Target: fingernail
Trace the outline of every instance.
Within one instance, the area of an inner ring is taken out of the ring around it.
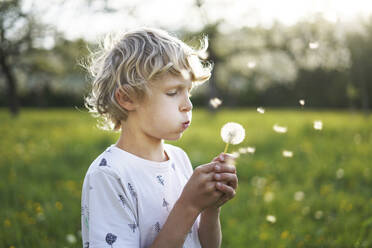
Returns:
[[[215,170],[219,171],[220,170],[220,166],[218,165],[216,165],[215,168]]]
[[[223,154],[220,154],[219,157],[221,161],[224,161],[224,158]]]
[[[221,177],[219,174],[216,174],[215,177],[218,181]]]
[[[220,181],[219,183],[218,181],[217,186],[220,187],[221,185]]]

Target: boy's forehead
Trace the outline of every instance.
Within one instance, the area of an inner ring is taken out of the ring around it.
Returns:
[[[154,82],[153,86],[157,87],[166,88],[176,87],[183,86],[189,88],[193,87],[192,86],[192,82],[190,80],[186,80],[181,76],[171,76],[167,75],[159,79]]]

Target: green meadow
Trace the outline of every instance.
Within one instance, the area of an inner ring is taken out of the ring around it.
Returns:
[[[192,125],[177,142],[168,142],[178,145],[188,153],[194,167],[209,162],[225,148],[219,130],[227,122],[237,122],[245,126],[246,138],[240,145],[229,145],[229,152],[236,152],[243,147],[255,147],[254,154],[241,154],[236,163],[239,182],[236,197],[222,207],[221,218],[223,237],[222,248],[303,247],[372,247],[372,118],[347,111],[313,111],[304,109],[280,110],[268,108],[264,114],[259,114],[255,109],[221,110],[214,115],[202,109],[194,109]],[[83,178],[90,163],[109,145],[115,143],[119,134],[96,129],[96,120],[83,110],[72,108],[47,110],[23,109],[18,119],[12,119],[5,109],[0,109],[0,246],[5,248],[82,247],[80,229],[80,200]],[[287,133],[278,133],[273,130],[274,124],[287,127]],[[312,123],[316,120],[322,120],[323,130],[315,130]],[[283,157],[283,150],[293,151],[293,157]]]

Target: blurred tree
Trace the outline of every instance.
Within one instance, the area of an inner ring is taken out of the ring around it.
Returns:
[[[37,46],[40,38],[44,36],[44,26],[38,22],[36,18],[32,12],[25,12],[22,8],[22,1],[16,0],[5,0],[0,2],[0,65],[2,73],[0,77],[3,77],[7,87],[8,106],[12,116],[16,116],[19,111],[19,101],[17,91],[18,78],[15,74],[16,69],[24,70],[26,65],[22,63],[22,57],[26,55],[33,47]]]
[[[361,97],[361,102],[362,108],[366,116],[368,116],[370,112],[369,109],[371,107],[370,96],[372,93],[372,25],[372,17],[366,22],[362,22],[361,29],[356,29],[348,34],[348,45],[351,52],[352,64],[350,72],[350,76],[351,82],[348,91],[349,95],[353,100],[357,97]]]

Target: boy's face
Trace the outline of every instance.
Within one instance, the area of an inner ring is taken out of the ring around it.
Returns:
[[[191,123],[192,111],[193,106],[189,98],[192,84],[191,81],[179,77],[167,75],[160,79],[152,82],[149,86],[150,88],[150,94],[146,96],[141,103],[137,106],[136,111],[132,112],[134,116],[137,120],[138,126],[144,134],[152,138],[170,140],[176,140],[180,138],[182,134]]]

